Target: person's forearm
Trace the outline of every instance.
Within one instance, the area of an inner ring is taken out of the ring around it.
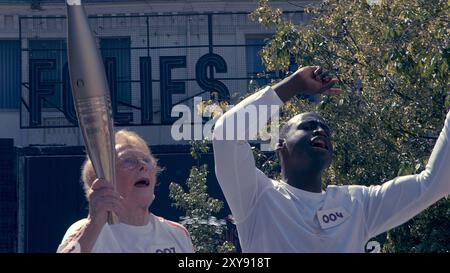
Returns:
[[[87,218],[80,221],[70,227],[57,250],[58,253],[84,253],[91,252],[93,248],[104,225],[105,224],[94,224],[91,218]]]
[[[89,218],[84,228],[82,229],[78,238],[78,243],[80,244],[81,252],[82,253],[87,253],[91,252],[93,248],[104,225],[98,224],[93,221]]]
[[[270,117],[278,113],[278,109],[283,103],[279,96],[274,92],[273,88],[269,89],[266,87],[246,98],[221,116],[216,123],[213,137],[213,141],[222,140],[234,141],[243,140],[252,140],[257,134],[257,132],[265,126]],[[251,112],[257,115],[256,116],[252,116]],[[247,110],[249,114],[247,118],[246,116]],[[252,128],[255,129],[256,126],[256,130],[251,130]]]
[[[298,94],[299,88],[299,83],[298,83],[300,80],[297,74],[293,74],[272,86],[272,88],[281,100],[285,103]]]
[[[450,112],[447,113],[443,128],[441,131],[425,169],[420,175],[420,181],[425,184],[427,189],[442,197],[450,193],[450,167],[449,169],[450,155],[449,147],[450,145]]]

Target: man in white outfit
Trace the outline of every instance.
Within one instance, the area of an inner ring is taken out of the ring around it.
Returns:
[[[438,139],[425,170],[419,174],[398,177],[381,185],[367,187],[354,185],[348,186],[329,186],[322,191],[322,173],[332,162],[331,132],[323,120],[315,113],[304,113],[294,117],[282,128],[278,145],[276,150],[281,162],[282,181],[270,179],[262,172],[256,168],[251,148],[247,140],[238,140],[236,117],[242,116],[247,106],[257,107],[280,106],[296,95],[337,94],[342,91],[332,87],[337,80],[329,78],[319,67],[304,67],[275,85],[267,87],[250,96],[231,109],[218,119],[214,128],[213,141],[216,175],[235,219],[243,252],[364,252],[364,246],[370,238],[402,224],[450,193],[450,163],[449,128],[450,118],[448,114],[443,129]]]

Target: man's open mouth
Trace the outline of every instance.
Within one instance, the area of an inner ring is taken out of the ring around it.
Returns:
[[[150,181],[148,179],[142,178],[144,179],[140,179],[134,183],[134,186],[137,187],[148,187],[150,185]]]
[[[313,147],[323,149],[328,151],[329,149],[326,141],[323,137],[317,136],[311,140],[311,144]]]

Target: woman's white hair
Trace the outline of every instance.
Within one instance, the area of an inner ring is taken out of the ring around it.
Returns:
[[[123,129],[115,132],[115,141],[116,147],[119,145],[131,146],[140,150],[149,155],[151,159],[153,164],[157,165],[157,161],[152,154],[145,140],[140,137],[137,133]],[[96,178],[94,170],[91,162],[88,156],[86,156],[86,159],[82,166],[81,171],[81,177],[86,198],[87,198],[92,184]],[[157,166],[157,168],[158,173],[161,169]]]

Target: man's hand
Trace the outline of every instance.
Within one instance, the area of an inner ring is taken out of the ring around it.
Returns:
[[[294,73],[280,82],[274,85],[273,88],[279,97],[285,102],[287,101],[296,95],[306,95],[329,94],[338,94],[342,93],[342,90],[338,88],[332,88],[337,81],[337,79],[332,79],[329,75],[328,71],[325,71],[321,68],[317,66],[307,66],[299,69]]]
[[[305,95],[328,94],[338,94],[342,93],[342,90],[338,88],[332,88],[334,84],[339,80],[333,79],[329,76],[329,71],[324,71],[321,67],[315,66],[308,66],[298,70],[293,74],[294,78],[293,80],[298,81],[299,85],[299,90],[300,94]]]

